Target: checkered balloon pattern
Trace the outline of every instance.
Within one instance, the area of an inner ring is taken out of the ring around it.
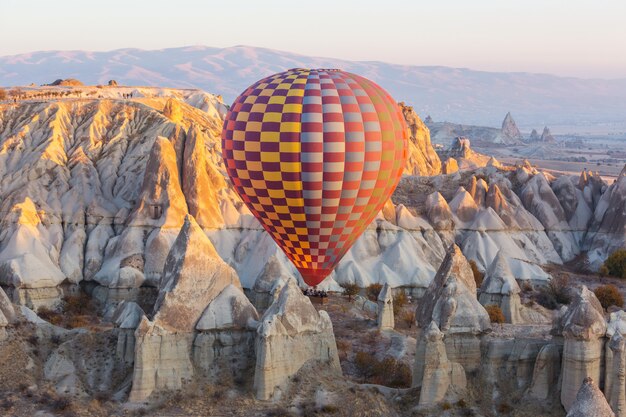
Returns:
[[[339,70],[313,69],[292,69],[263,79],[252,85],[235,100],[226,117],[222,134],[223,155],[227,171],[236,190],[244,202],[301,273],[307,285],[317,285],[328,275],[389,199],[400,179],[406,159],[407,129],[400,109],[390,95],[374,82],[360,76]]]

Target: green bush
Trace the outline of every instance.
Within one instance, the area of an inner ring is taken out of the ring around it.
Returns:
[[[606,261],[605,261],[601,272],[605,272],[606,275],[622,278],[626,278],[626,249],[619,249],[610,254]]]
[[[608,309],[608,307],[613,306],[622,307],[624,303],[623,297],[618,288],[615,285],[609,284],[598,287],[593,291],[600,302],[603,308]]]

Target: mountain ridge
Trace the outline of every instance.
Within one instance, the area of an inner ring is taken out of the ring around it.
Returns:
[[[419,114],[431,114],[436,121],[448,120],[460,123],[499,126],[503,113],[512,112],[521,128],[540,124],[580,126],[623,123],[626,118],[626,104],[622,98],[626,95],[626,79],[590,79],[521,72],[493,72],[441,66],[423,66],[392,64],[381,61],[351,61],[334,58],[312,57],[295,53],[248,46],[236,46],[224,48],[197,45],[185,47],[145,50],[137,48],[123,48],[110,51],[43,51],[0,57],[0,85],[9,86],[47,83],[57,78],[73,77],[90,84],[105,84],[110,78],[126,85],[156,85],[177,88],[197,88],[223,95],[227,104],[249,85],[263,76],[295,67],[339,67],[368,77],[380,84],[398,100],[412,104]]]

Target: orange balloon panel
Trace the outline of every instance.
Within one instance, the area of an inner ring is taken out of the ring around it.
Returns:
[[[375,217],[392,194],[401,176],[406,159],[407,131],[403,116],[397,104],[385,90],[366,78],[339,70],[292,69],[258,81],[236,99],[226,117],[222,134],[223,155],[227,171],[237,192],[248,207],[299,270],[308,285],[317,285],[325,278]]]

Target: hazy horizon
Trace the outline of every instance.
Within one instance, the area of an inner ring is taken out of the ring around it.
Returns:
[[[405,65],[454,67],[493,72],[527,72],[586,78],[617,79],[626,77],[626,55],[619,53],[626,49],[626,28],[621,21],[626,14],[626,3],[601,4],[584,0],[544,2],[539,0],[500,2],[493,0],[479,0],[469,3],[458,0],[449,0],[438,4],[389,0],[384,7],[372,0],[348,1],[336,4],[329,0],[319,0],[315,3],[294,4],[285,0],[251,3],[242,8],[240,4],[217,4],[196,0],[180,0],[174,4],[165,0],[128,2],[113,0],[101,8],[76,0],[62,0],[42,3],[34,0],[8,0],[0,3],[0,12],[9,18],[0,27],[0,36],[11,41],[0,44],[0,57],[43,51],[106,51],[131,48],[147,50],[199,45],[221,48],[238,45],[248,45],[319,57],[332,57],[355,61],[377,61]]]

